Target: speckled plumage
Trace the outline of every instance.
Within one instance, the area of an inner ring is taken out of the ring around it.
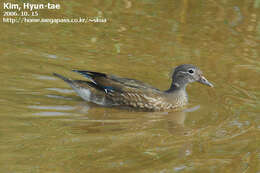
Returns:
[[[54,73],[54,75],[62,79],[70,85],[84,100],[105,106],[117,106],[130,107],[143,110],[152,111],[159,111],[171,109],[176,109],[185,105],[188,103],[188,98],[187,94],[185,90],[187,84],[193,82],[197,81],[206,85],[213,86],[206,78],[202,76],[202,73],[197,67],[187,64],[176,67],[172,76],[172,83],[170,88],[165,91],[161,91],[149,85],[135,79],[123,78],[112,75],[101,73],[89,71],[84,71],[74,70],[72,71],[77,72],[89,79],[89,81],[75,80],[71,80],[65,77],[58,74]]]

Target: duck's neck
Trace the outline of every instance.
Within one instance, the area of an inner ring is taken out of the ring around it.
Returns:
[[[170,93],[177,92],[185,92],[186,94],[186,84],[181,84],[173,82],[172,83],[169,89],[164,92]]]
[[[167,90],[165,92],[167,96],[170,100],[174,100],[173,102],[177,105],[186,105],[188,102],[188,96],[186,92],[186,85],[182,85],[182,86],[178,84],[173,82],[171,85],[171,87]]]

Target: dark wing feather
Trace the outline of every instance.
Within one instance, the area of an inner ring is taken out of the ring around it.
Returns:
[[[112,75],[108,75],[103,73],[88,71],[72,70],[75,72],[77,72],[84,76],[88,78],[94,83],[103,87],[104,89],[104,90],[121,92],[127,89],[127,88],[138,89],[149,89],[157,91],[159,91],[159,90],[149,85],[137,80],[133,79],[126,78],[122,78]]]
[[[91,81],[95,83],[95,78],[104,77],[106,77],[106,74],[97,72],[87,71],[75,70],[71,70],[74,72],[76,72],[86,77],[91,80]]]
[[[69,85],[77,87],[81,87],[85,88],[85,87],[89,88],[89,86],[95,88],[95,89],[103,91],[103,88],[98,85],[97,85],[94,83],[89,81],[75,80],[71,80],[59,74],[55,73],[53,73],[53,75],[63,80],[69,84]]]

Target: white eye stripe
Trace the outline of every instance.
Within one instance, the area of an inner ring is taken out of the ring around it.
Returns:
[[[187,74],[189,72],[179,71],[179,73],[182,73]]]
[[[180,74],[181,72],[181,74],[185,74],[194,75],[195,73],[194,69],[189,69],[188,72],[182,71],[177,72]],[[192,70],[192,72],[189,71]]]
[[[188,74],[190,74],[188,72],[180,71],[177,73]]]

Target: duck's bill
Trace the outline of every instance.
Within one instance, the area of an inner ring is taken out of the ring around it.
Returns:
[[[211,87],[214,87],[214,85],[207,80],[204,76],[201,76],[199,80],[197,81],[205,85],[207,85]]]

